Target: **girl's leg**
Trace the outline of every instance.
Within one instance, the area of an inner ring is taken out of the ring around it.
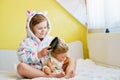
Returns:
[[[71,58],[69,59],[69,63],[67,67],[65,72],[66,72],[65,78],[71,78],[75,76],[76,66],[76,60]]]
[[[18,72],[22,77],[29,78],[42,77],[46,77],[47,75],[41,71],[30,66],[24,63],[20,63],[19,65],[18,63],[17,70]]]
[[[64,76],[64,74],[62,73],[55,75],[47,75],[43,72],[39,70],[28,65],[24,63],[20,63],[19,65],[18,63],[17,69],[18,73],[23,77],[30,78],[43,77],[54,77],[59,78]]]

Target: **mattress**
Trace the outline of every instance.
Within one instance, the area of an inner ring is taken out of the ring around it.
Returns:
[[[78,59],[77,62],[76,70],[76,74],[75,77],[68,79],[69,80],[120,80],[120,68],[107,67],[96,64],[96,63],[89,59]],[[16,73],[12,72],[1,72],[0,75],[0,80],[30,80],[28,79],[21,79],[17,78]],[[32,80],[67,80],[64,78],[47,78],[40,77],[31,79]]]
[[[0,71],[0,80],[16,80],[17,78],[16,73],[12,71]]]
[[[97,65],[96,63],[89,59],[83,60],[85,59],[78,59],[77,64],[76,73],[75,77],[68,79],[71,80],[120,80],[120,68],[106,67],[105,66]],[[59,78],[61,79],[53,78],[35,78],[31,80],[52,80],[50,79],[55,80],[67,80],[64,78]]]

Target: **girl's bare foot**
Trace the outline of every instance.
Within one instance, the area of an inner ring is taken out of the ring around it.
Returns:
[[[75,75],[74,71],[71,71],[71,72],[65,75],[65,77],[66,79],[74,77]]]
[[[61,78],[65,76],[65,74],[66,73],[62,72],[58,74],[51,74],[50,76],[52,77]]]

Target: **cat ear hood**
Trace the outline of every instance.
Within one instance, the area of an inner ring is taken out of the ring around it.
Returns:
[[[49,20],[47,16],[47,11],[42,12],[36,11],[34,11],[32,12],[28,10],[27,13],[27,18],[28,16],[27,21],[26,27],[27,31],[27,37],[29,37],[38,41],[40,41],[33,33],[31,30],[29,24],[30,26],[30,22],[33,16],[37,15],[35,14],[40,14],[44,16],[44,18],[45,16],[48,21],[49,26],[48,27],[48,32],[46,36],[48,36],[50,32],[51,28],[51,25]]]

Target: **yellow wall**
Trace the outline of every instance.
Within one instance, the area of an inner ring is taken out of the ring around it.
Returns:
[[[21,41],[26,35],[25,24],[26,26],[26,17],[27,19],[26,12],[28,10],[32,10],[30,11],[37,10],[42,11],[47,10],[48,12],[48,16],[50,19],[52,25],[52,29],[50,35],[55,36],[57,36],[64,39],[67,43],[78,40],[82,41],[84,50],[85,57],[88,57],[88,52],[86,40],[86,28],[81,24],[74,18],[63,8],[55,1],[57,0],[1,0],[0,3],[0,49],[11,49],[16,50],[19,45],[19,44]]]

